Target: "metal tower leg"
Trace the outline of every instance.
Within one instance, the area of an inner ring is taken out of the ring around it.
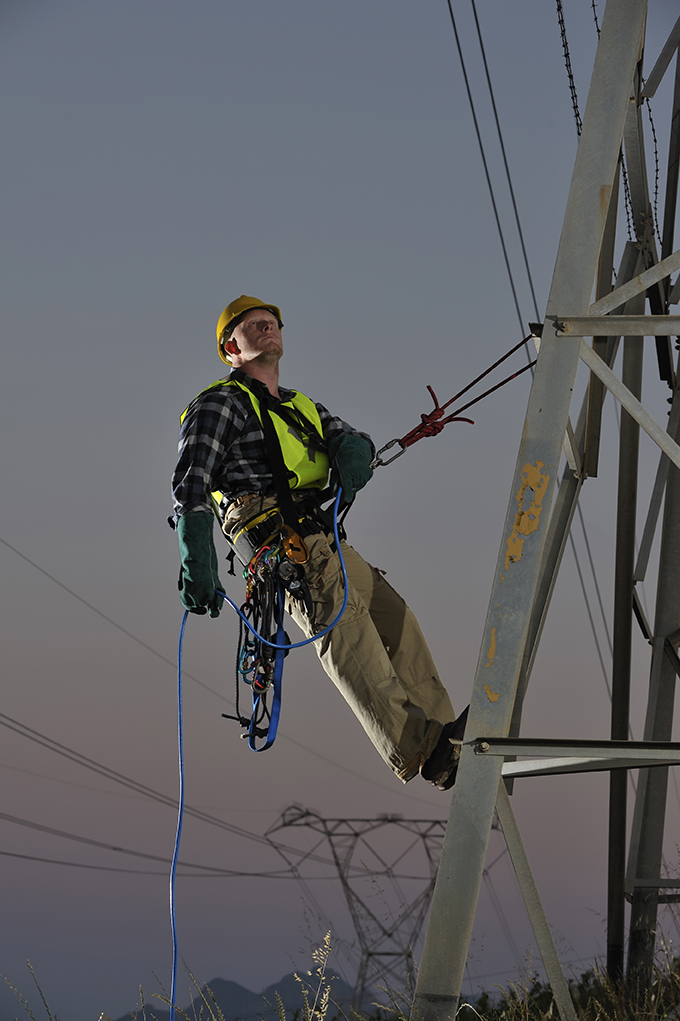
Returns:
[[[680,637],[680,587],[677,580],[680,575],[680,470],[671,463],[667,481],[661,549],[649,698],[645,728],[645,739],[648,734],[655,740],[671,740],[675,692],[677,657],[673,658],[673,647]],[[648,987],[652,974],[656,934],[668,769],[641,770],[636,803],[636,822],[633,835],[637,838],[637,847],[631,849],[634,854],[635,878],[632,900],[628,971],[629,978],[641,988]],[[657,888],[638,886],[637,881],[657,882]],[[675,390],[674,403],[680,400],[680,391]]]
[[[546,321],[512,488],[471,701],[466,739],[479,735],[504,736],[508,734],[540,570],[550,509],[580,352],[580,341],[559,337],[554,320]],[[547,310],[548,315],[585,315],[594,284],[636,63],[638,58],[646,10],[645,0],[609,0],[605,14]],[[467,742],[462,752],[459,774],[453,797],[413,1007],[413,1017],[431,1021],[455,1018],[502,767],[501,756],[478,756]]]

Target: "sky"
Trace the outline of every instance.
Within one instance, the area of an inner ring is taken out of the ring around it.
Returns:
[[[176,538],[166,524],[180,412],[200,390],[224,374],[215,349],[215,324],[226,303],[243,292],[280,305],[285,325],[282,378],[383,443],[408,432],[431,407],[427,383],[444,401],[525,336],[535,312],[516,234],[470,3],[453,4],[520,303],[521,324],[515,311],[445,0],[344,0],[193,0],[4,0],[0,10],[0,74],[3,190],[2,397],[4,499],[0,539],[3,652],[0,970],[35,1004],[29,959],[53,1011],[74,1021],[131,1010],[140,992],[169,986],[171,956],[167,872],[175,831],[175,812],[27,738],[24,727],[173,799],[177,792],[175,655],[181,615]],[[375,473],[348,518],[349,540],[380,569],[415,609],[458,712],[469,699],[530,383],[526,374],[474,409],[475,425],[454,424]],[[449,797],[416,780],[405,787],[386,769],[307,648],[287,658],[280,735],[271,751],[253,755],[222,713],[231,711],[237,626],[226,610],[218,620],[190,618],[184,647],[187,802],[258,838],[294,803],[325,817],[446,819]],[[255,839],[187,818],[181,858],[240,876],[180,877],[176,894],[180,955],[201,982],[220,975],[257,991],[310,962],[311,947],[329,927],[339,952],[352,938],[352,926],[331,866],[310,866],[307,883],[249,875],[281,868],[281,858]],[[538,305],[544,313],[577,143],[558,25],[551,3],[477,4]],[[561,957],[577,975],[603,954],[605,939],[607,778],[532,778],[517,784],[513,802]],[[525,706],[525,736],[604,738],[610,733],[607,691],[572,555],[565,558]],[[539,962],[500,832],[493,832],[464,992],[506,981]],[[612,613],[617,417],[606,403],[601,473],[584,488],[582,506],[606,617]],[[582,112],[597,43],[590,0],[563,0],[573,68]],[[644,62],[648,73],[678,14],[672,0],[652,0]],[[633,731],[640,738],[649,665],[647,647],[635,637]],[[662,170],[667,146],[670,82],[664,79],[653,105]],[[662,422],[667,399],[649,353],[644,400]],[[672,781],[666,847],[669,869],[677,868],[678,786]],[[658,458],[643,436],[639,508],[644,513]],[[12,822],[8,817],[159,858],[145,860]],[[586,578],[607,671],[610,665],[593,580]],[[290,829],[281,840],[301,849],[312,845],[310,833]],[[340,952],[334,965],[351,980],[357,964]],[[244,587],[223,568],[222,579],[239,602]],[[1,992],[0,1019],[14,1017],[11,994]],[[377,885],[370,893],[389,913],[391,893]],[[661,918],[671,940],[680,936],[667,910]],[[651,569],[644,596],[653,615],[654,579]],[[587,565],[583,535],[576,531],[577,550]]]

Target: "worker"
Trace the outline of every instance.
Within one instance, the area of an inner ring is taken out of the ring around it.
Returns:
[[[271,520],[291,522],[305,547],[304,580],[308,602],[286,595],[286,608],[308,638],[320,633],[340,612],[345,591],[331,526],[317,499],[330,474],[335,493],[340,485],[345,506],[372,477],[371,462],[376,453],[370,439],[299,392],[279,386],[279,363],[283,353],[281,312],[277,306],[243,294],[224,309],[217,326],[218,354],[233,371],[194,399],[183,416],[177,465],[173,478],[174,509],[181,556],[181,601],[189,612],[217,616],[223,603],[213,533],[215,500],[225,536],[245,564],[254,555]],[[415,615],[379,571],[371,566],[345,541],[340,542],[349,582],[346,612],[326,636],[313,643],[322,666],[350,706],[382,758],[405,784],[418,774],[440,790],[453,786],[460,750],[466,713],[456,719],[448,694],[441,681]]]

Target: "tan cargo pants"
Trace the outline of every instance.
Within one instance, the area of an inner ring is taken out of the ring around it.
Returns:
[[[415,777],[436,744],[444,724],[456,718],[448,694],[441,681],[415,615],[378,570],[367,563],[350,545],[341,543],[348,577],[348,602],[344,613],[338,624],[314,645],[323,668],[342,694],[382,758],[404,783]],[[308,638],[322,631],[338,615],[345,595],[339,557],[331,549],[332,536],[320,534],[304,537],[310,555],[304,569],[314,604],[314,618],[306,618],[298,601],[287,596],[285,607]],[[225,534],[275,503],[275,498],[243,497],[230,506],[224,526]]]

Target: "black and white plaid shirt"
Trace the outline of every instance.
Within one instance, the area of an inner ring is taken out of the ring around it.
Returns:
[[[210,492],[221,491],[229,502],[242,495],[258,492],[268,496],[276,491],[265,448],[263,431],[249,396],[239,387],[219,387],[200,394],[189,406],[181,427],[177,464],[172,481],[175,517],[197,509],[212,512]],[[331,415],[323,405],[316,403],[325,440],[345,432],[354,433],[370,441],[370,437],[353,429],[345,421]],[[234,370],[229,378],[245,380],[257,398],[260,387],[263,397],[268,391],[266,386],[239,370]],[[282,401],[291,400],[296,391],[279,387]]]

